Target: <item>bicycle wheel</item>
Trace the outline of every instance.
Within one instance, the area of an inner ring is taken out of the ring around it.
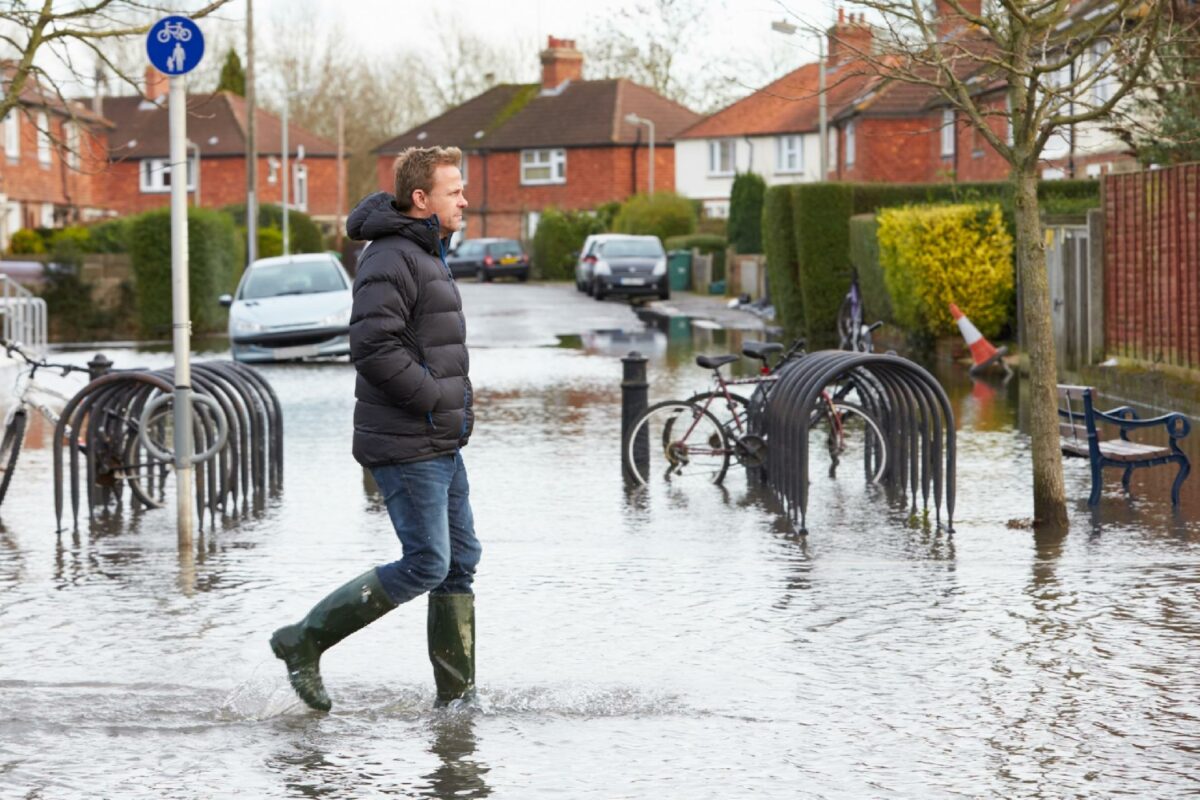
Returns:
[[[748,434],[748,399],[731,391],[728,398],[723,393],[712,391],[698,393],[688,398],[686,402],[696,405],[706,410],[714,416],[725,430],[727,439],[732,442]]]
[[[23,408],[16,411],[6,427],[3,438],[0,442],[0,504],[4,500],[15,468],[22,445],[27,422],[27,414]]]
[[[721,483],[727,471],[731,452],[724,430],[713,414],[693,404],[682,401],[665,401],[653,405],[635,421],[623,446],[625,460],[631,473],[640,484],[661,483],[683,484],[692,483]]]
[[[881,428],[872,415],[855,404],[843,402],[823,403],[809,429],[809,453],[825,451],[829,457],[829,478],[835,478],[838,467],[843,461],[863,464],[864,475],[869,482],[879,482],[886,473],[888,462],[887,444]]]

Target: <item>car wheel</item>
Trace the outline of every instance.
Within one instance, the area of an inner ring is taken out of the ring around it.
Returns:
[[[588,296],[592,296],[594,291],[594,285],[592,282],[588,282],[585,284],[584,291]]]
[[[601,301],[606,297],[603,285],[599,281],[595,281],[593,284],[591,293],[595,300]]]
[[[518,281],[523,283],[527,281],[529,277],[529,273],[527,269],[526,271],[520,272],[517,276]]]
[[[658,292],[658,298],[664,301],[670,299],[670,284],[665,280],[660,286]]]

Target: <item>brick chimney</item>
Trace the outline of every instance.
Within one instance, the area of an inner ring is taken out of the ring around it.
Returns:
[[[968,23],[962,19],[950,3],[945,0],[936,0],[935,7],[937,33],[940,40],[945,40],[951,38],[956,34],[966,30]],[[959,0],[959,4],[967,13],[977,16],[981,14],[982,0]]]
[[[146,98],[151,101],[156,101],[161,97],[167,95],[169,88],[169,78],[153,67],[147,66],[145,72],[145,83],[144,94]]]
[[[838,23],[828,30],[828,56],[827,65],[832,68],[855,58],[859,53],[871,51],[873,39],[873,29],[865,20],[863,14],[849,14],[848,22],[843,9],[838,8]]]
[[[581,80],[583,56],[576,48],[574,40],[556,38],[549,35],[547,49],[541,52],[540,57],[542,65],[542,89],[554,89],[567,80]]]

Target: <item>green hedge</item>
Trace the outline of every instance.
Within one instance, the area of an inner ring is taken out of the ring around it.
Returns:
[[[108,220],[88,226],[90,246],[90,251],[96,253],[127,253],[129,246],[129,233],[131,218],[127,217],[121,217]]]
[[[188,208],[188,221],[190,317],[196,334],[223,330],[226,323],[226,312],[217,303],[218,296],[235,288],[244,261],[243,248],[232,219],[228,214],[212,210]],[[172,321],[170,210],[162,209],[136,216],[130,223],[130,253],[134,277],[140,329],[143,335],[158,337],[170,334]]]
[[[851,217],[849,229],[850,239],[850,261],[858,276],[864,311],[864,320],[871,324],[877,320],[895,322],[891,299],[884,281],[884,275],[880,260],[877,232],[878,225],[875,214],[860,214]]]
[[[308,253],[323,252],[325,248],[324,238],[319,228],[308,215],[294,209],[289,211],[289,236],[291,253]],[[259,229],[273,227],[282,230],[282,207],[274,204],[261,204],[258,209],[258,225]],[[243,229],[246,225],[246,204],[231,204],[220,209],[231,216],[238,227]]]
[[[663,242],[666,250],[685,250],[698,249],[701,253],[708,254],[723,252],[728,245],[725,237],[718,235],[697,233],[688,235],[670,237]]]
[[[658,192],[652,195],[639,194],[630,198],[623,203],[613,222],[613,230],[619,233],[658,236],[662,241],[674,236],[690,234],[696,229],[696,214],[693,204],[690,200],[672,192]]]
[[[736,175],[732,185],[727,233],[730,245],[742,254],[756,254],[762,252],[762,213],[763,199],[766,188],[765,180],[757,173],[747,172]]]
[[[762,213],[763,243],[767,264],[768,290],[771,301],[776,310],[776,317],[785,327],[789,336],[793,337],[804,332],[804,313],[796,254],[796,247],[792,209],[792,187],[788,185],[770,187],[765,194]]]
[[[902,205],[994,201],[1000,205],[1006,229],[1015,234],[1010,183],[1000,182],[917,184],[860,184],[838,183],[795,184],[769,189],[766,197],[779,205],[778,192],[788,191],[793,209],[794,230],[781,228],[777,220],[766,222],[768,215],[764,207],[763,245],[768,257],[786,247],[795,248],[799,271],[797,275],[803,299],[803,317],[797,316],[798,304],[788,302],[779,278],[772,277],[771,295],[776,299],[777,319],[789,330],[803,330],[816,347],[836,341],[832,321],[850,280],[844,266],[849,263],[850,217]],[[1092,180],[1053,180],[1039,183],[1039,198],[1043,214],[1072,213],[1099,206],[1099,182]],[[818,281],[814,286],[805,285],[809,278]]]
[[[604,226],[598,215],[582,211],[562,211],[548,207],[542,213],[531,246],[532,269],[537,277],[550,280],[573,280],[577,255],[588,235],[604,232]]]

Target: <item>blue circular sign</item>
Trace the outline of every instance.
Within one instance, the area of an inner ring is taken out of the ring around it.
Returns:
[[[147,34],[146,49],[151,64],[162,73],[169,76],[183,75],[195,68],[200,62],[204,53],[204,41],[202,33],[194,21],[184,16],[168,16],[155,23]]]

